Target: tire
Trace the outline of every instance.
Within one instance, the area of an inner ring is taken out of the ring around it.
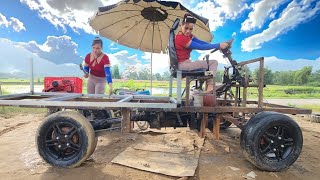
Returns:
[[[95,137],[94,140],[93,145],[91,146],[93,146],[91,151],[89,152],[90,156],[89,154],[88,159],[94,152],[97,146],[98,141],[98,137]]]
[[[39,127],[37,131],[36,137],[36,141],[37,149],[39,154],[43,159],[45,161],[53,166],[69,168],[80,166],[86,159],[90,157],[94,150],[96,146],[97,142],[94,131],[90,122],[83,116],[77,112],[73,111],[61,111],[63,112],[58,112],[46,117]]]
[[[114,114],[112,110],[93,110],[83,109],[81,110],[81,109],[77,111],[85,117],[91,119],[89,120],[93,120],[106,119],[114,117]],[[92,118],[93,115],[93,119]]]
[[[240,138],[240,144],[243,153],[246,158],[254,165],[260,169],[266,171],[280,171],[286,169],[292,165],[298,158],[301,152],[303,144],[303,138],[301,130],[297,123],[289,117],[285,115],[279,113],[273,112],[263,112],[256,115],[249,120],[245,125],[241,133]]]
[[[146,121],[136,121],[136,123],[140,130],[147,130],[150,126],[148,122]]]

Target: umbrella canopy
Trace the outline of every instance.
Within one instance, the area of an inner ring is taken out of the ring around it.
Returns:
[[[99,8],[98,12],[90,20],[90,24],[94,30],[98,31],[100,35],[105,37],[117,43],[133,48],[148,52],[154,52],[156,53],[165,52],[168,43],[169,31],[176,18],[183,18],[185,13],[189,13],[197,19],[196,26],[193,31],[193,34],[200,39],[209,42],[213,39],[209,28],[208,19],[202,17],[189,10],[179,3],[170,1],[146,0],[124,0],[116,4]]]

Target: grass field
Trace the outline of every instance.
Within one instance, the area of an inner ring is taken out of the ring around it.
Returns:
[[[305,99],[315,99],[319,98],[320,100],[320,87],[304,86],[287,86],[271,85],[267,85],[264,89],[264,98],[281,98],[300,99],[298,98]],[[249,98],[253,98],[257,97],[258,92],[258,88],[249,88],[248,91],[248,96]]]

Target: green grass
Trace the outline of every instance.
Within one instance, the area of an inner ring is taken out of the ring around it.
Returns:
[[[279,98],[296,99],[294,98],[301,99],[315,99],[320,98],[320,87],[304,86],[288,86],[270,85],[266,85],[268,86],[264,88],[264,98]],[[258,96],[258,88],[254,88],[250,87],[252,88],[248,88],[248,98],[257,98]]]
[[[8,78],[0,78],[0,82],[10,82],[25,83],[29,83],[30,81],[30,79],[24,79]],[[34,78],[34,82],[37,83],[42,83],[44,82],[44,78]]]
[[[312,109],[313,114],[315,112],[320,112],[320,105],[315,104],[301,105],[294,105],[290,104],[292,105],[289,104],[290,107],[293,107],[307,109]]]

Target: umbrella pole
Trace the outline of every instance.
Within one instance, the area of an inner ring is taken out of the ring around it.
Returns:
[[[150,93],[152,96],[152,80],[153,76],[152,71],[152,62],[153,56],[152,58],[153,53],[151,51],[151,81],[150,79],[151,86]]]

